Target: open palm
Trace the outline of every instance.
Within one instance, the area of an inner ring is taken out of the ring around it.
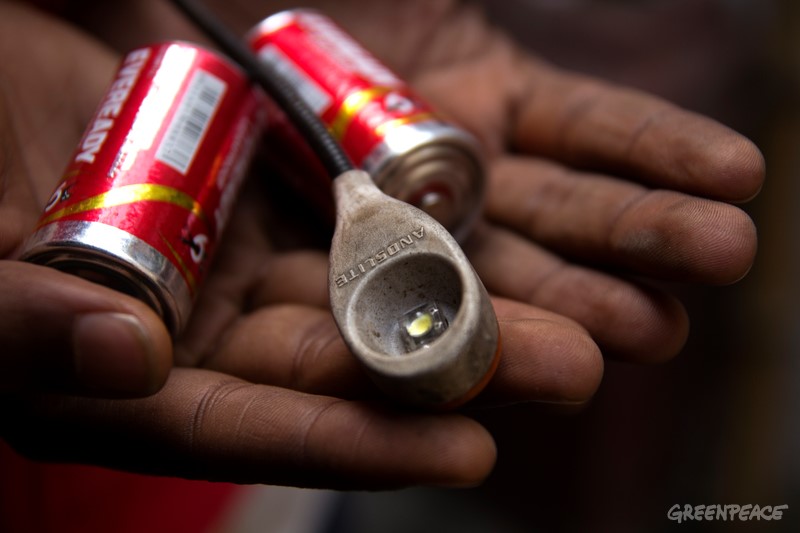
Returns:
[[[678,300],[631,277],[728,284],[746,273],[755,251],[755,232],[745,213],[725,202],[746,200],[756,192],[764,175],[762,157],[749,142],[723,127],[652,98],[565,73],[521,54],[500,34],[489,29],[475,12],[459,2],[318,2],[440,109],[479,135],[491,157],[490,189],[484,218],[465,248],[495,300],[505,352],[495,379],[477,402],[498,403],[529,401],[580,403],[590,398],[602,376],[602,354],[634,361],[658,361],[676,355],[686,338],[687,320]],[[175,368],[158,394],[138,400],[106,400],[50,394],[15,404],[2,434],[27,453],[193,477],[330,486],[378,486],[418,483],[468,484],[481,480],[491,468],[496,450],[487,432],[466,416],[404,414],[383,407],[343,344],[328,311],[325,251],[278,251],[265,231],[264,198],[256,189],[243,196],[188,327],[174,345]],[[35,220],[114,69],[114,54],[70,29],[12,4],[3,4],[2,60],[5,118],[3,138],[2,254],[11,259]],[[69,316],[87,310],[110,310],[137,315],[151,340],[149,385],[131,393],[155,390],[167,376],[171,346],[156,318],[142,305],[110,291],[43,268],[3,260],[0,281],[6,295],[2,315],[61,320],[50,335],[21,334],[31,324],[17,317],[1,327],[2,337],[19,354],[59,353],[55,346],[69,336]],[[200,38],[161,2],[101,4],[79,22],[119,50],[161,38]],[[218,10],[240,32],[287,2],[226,2]],[[12,53],[10,43],[29,42],[27,57]]]

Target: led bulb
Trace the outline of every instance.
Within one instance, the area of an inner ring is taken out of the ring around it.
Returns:
[[[423,313],[419,313],[417,317],[412,319],[411,322],[406,325],[406,330],[409,336],[413,338],[419,338],[424,336],[430,332],[434,324],[434,320],[430,313],[424,312]]]
[[[452,235],[425,212],[381,192],[368,173],[353,169],[334,179],[337,219],[329,260],[331,310],[346,344],[378,386],[390,397],[410,405],[448,409],[468,401],[484,387],[497,367],[500,341],[497,319],[488,293]]]
[[[436,302],[430,302],[421,305],[415,308],[403,315],[401,332],[404,346],[409,352],[426,347],[446,330],[448,326],[447,320]]]

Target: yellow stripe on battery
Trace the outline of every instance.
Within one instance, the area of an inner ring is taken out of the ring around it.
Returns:
[[[38,225],[40,227],[67,216],[73,215],[93,210],[106,208],[146,201],[154,201],[167,203],[187,210],[205,222],[208,222],[200,204],[187,193],[171,187],[150,183],[128,185],[111,189],[105,192],[78,202],[63,208],[43,218]]]
[[[333,137],[340,141],[344,136],[357,114],[369,103],[392,91],[392,88],[378,86],[353,92],[344,99],[336,115],[329,126],[329,130]]]

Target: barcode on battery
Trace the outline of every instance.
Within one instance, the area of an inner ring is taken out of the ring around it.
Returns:
[[[293,86],[300,96],[316,114],[320,115],[328,108],[331,103],[331,97],[312,79],[299,68],[279,49],[275,46],[270,44],[266,46],[259,51],[259,57],[265,62],[269,64]]]
[[[185,174],[190,166],[204,137],[210,123],[221,101],[226,89],[225,82],[213,75],[205,71],[199,70],[194,74],[158,148],[154,158]]]

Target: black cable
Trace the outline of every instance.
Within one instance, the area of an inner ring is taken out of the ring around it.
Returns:
[[[350,159],[317,116],[288,81],[270,65],[262,61],[210,11],[200,3],[189,0],[171,0],[179,9],[219,46],[221,50],[242,67],[248,75],[268,93],[284,111],[323,164],[332,179],[341,174],[354,168]]]

